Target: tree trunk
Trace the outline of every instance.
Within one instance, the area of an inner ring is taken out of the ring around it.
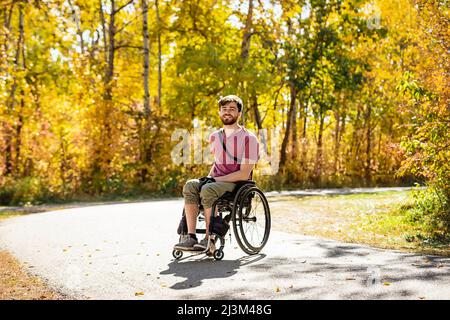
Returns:
[[[142,0],[143,30],[143,44],[144,50],[143,65],[144,73],[143,71],[144,91],[144,108],[145,120],[148,121],[151,112],[150,105],[149,81],[149,44],[148,21],[148,5],[147,0]]]
[[[161,107],[162,91],[162,59],[161,38],[161,26],[159,10],[159,1],[155,0],[156,15],[157,21],[157,31],[158,53],[158,92],[157,103],[158,109],[159,111]]]
[[[116,8],[115,4],[115,0],[111,0],[111,11],[108,30],[109,42],[107,66],[105,80],[105,100],[110,101],[112,100],[112,91],[113,83],[112,85],[114,74],[114,69],[115,47],[115,34],[116,30],[115,21],[115,12]]]
[[[103,49],[104,54],[104,58],[105,64],[108,60],[108,49],[109,51],[108,44],[106,26],[106,22],[104,14],[102,0],[100,0],[99,3],[99,9],[100,13],[101,21],[103,35],[104,51]]]
[[[337,168],[338,172],[342,172],[341,165],[340,146],[342,139],[345,133],[346,123],[346,113],[345,109],[343,113],[342,113],[340,121],[341,121],[339,138],[338,139],[338,149]]]
[[[338,109],[337,108],[334,112],[335,122],[334,142],[334,160],[333,167],[334,175],[338,174],[337,173],[338,168],[339,151],[340,145],[339,146],[340,138],[340,114]]]
[[[307,171],[307,167],[305,166],[306,162],[307,146],[307,134],[306,136],[307,123],[308,115],[307,117],[308,107],[308,102],[309,98],[302,103],[304,103],[303,114],[303,118],[302,139],[302,146],[301,144],[302,151],[301,155],[300,164],[301,168],[305,171]]]
[[[14,117],[13,112],[15,105],[16,94],[17,86],[17,79],[16,77],[18,73],[20,57],[20,53],[23,52],[22,48],[23,44],[24,34],[24,24],[23,5],[21,2],[19,5],[19,34],[18,39],[16,45],[16,53],[14,61],[14,69],[13,76],[14,78],[10,94],[7,103],[7,113],[10,117]],[[17,143],[15,149],[13,146],[12,136],[13,136],[14,129],[7,123],[5,133],[6,137],[5,164],[6,168],[5,173],[7,175],[13,173],[14,167],[17,166],[17,154],[16,155],[16,163],[13,165],[13,149],[17,150]],[[21,126],[17,125],[16,130]]]
[[[2,74],[4,69],[7,68],[8,60],[8,56],[10,36],[11,31],[10,26],[12,14],[15,3],[15,1],[12,1],[9,10],[7,10],[6,6],[0,9],[4,16],[4,28],[5,36],[4,41],[2,47],[2,51],[0,55],[0,74]],[[9,122],[8,124],[8,119],[2,119],[2,127],[5,143],[5,170],[4,174],[8,175],[12,173],[12,152],[11,129]],[[10,117],[10,106],[8,105],[8,109],[6,110],[6,114]]]
[[[317,185],[320,186],[321,182],[322,173],[323,161],[323,139],[324,119],[324,115],[322,110],[322,104],[320,107],[319,118],[320,122],[319,126],[319,130],[317,144],[317,149],[315,165],[314,174],[314,180]]]
[[[80,40],[81,53],[84,54],[84,46],[83,33],[81,29],[81,24],[80,20],[72,3],[71,0],[68,0],[68,3],[71,9],[72,13],[72,18],[74,19],[76,26],[77,30],[77,34]]]
[[[148,0],[142,0],[141,3],[142,7],[143,23],[143,45],[144,49],[143,66],[144,71],[143,74],[144,98],[144,118],[140,125],[141,129],[141,134],[142,144],[141,159],[143,167],[141,171],[141,181],[146,183],[147,179],[148,169],[146,167],[151,160],[152,154],[151,155],[150,132],[151,128],[150,124],[151,110],[150,103],[149,80],[149,59],[150,45],[148,29]],[[155,5],[158,6],[157,1],[156,1]]]
[[[252,34],[252,28],[253,8],[253,0],[250,0],[248,10],[247,17],[245,25],[243,39],[241,45],[241,57],[242,61],[247,59],[249,54],[250,42]]]
[[[291,133],[291,129],[293,122],[296,101],[295,100],[295,94],[293,97],[293,92],[296,92],[293,88],[293,83],[290,83],[291,97],[290,105],[288,113],[286,120],[286,127],[285,134],[283,139],[281,148],[280,153],[280,160],[279,167],[282,168],[285,164],[287,160],[287,149]]]
[[[252,103],[251,105],[254,112],[255,120],[258,130],[261,130],[262,128],[262,122],[260,112],[259,113],[257,98],[256,93],[253,92],[252,94],[252,98],[251,99]]]
[[[366,155],[365,176],[365,180],[366,186],[370,186],[371,182],[371,114],[372,108],[369,102],[366,117],[366,138],[367,142],[366,151]]]
[[[356,118],[353,122],[353,130],[352,137],[349,150],[348,152],[348,156],[346,157],[347,163],[346,167],[351,169],[352,173],[351,171],[352,176],[355,175],[355,168],[357,167],[359,144],[361,139],[358,138],[360,127],[359,123],[361,114],[361,108],[359,103],[358,102]]]
[[[293,103],[292,122],[292,159],[296,160],[297,158],[298,146],[297,125],[297,104],[296,97],[297,93],[295,87],[291,85],[291,103]]]
[[[252,24],[253,14],[253,0],[250,0],[245,24],[243,32],[243,36],[241,44],[241,51],[240,58],[241,56],[241,61],[237,67],[236,74],[239,75],[244,66],[247,61],[249,53],[250,43],[252,34],[252,30],[253,22]],[[238,81],[236,84],[238,88],[242,85],[241,77],[237,76],[234,78]],[[246,115],[243,111],[241,119],[243,124],[245,125]],[[243,83],[243,91],[245,91],[245,83]]]
[[[8,60],[7,61],[9,47],[10,35],[11,31],[10,27],[12,16],[14,6],[16,2],[17,1],[12,1],[9,10],[7,10],[6,6],[0,9],[2,13],[4,16],[4,41],[2,47],[2,52],[0,52],[0,74],[2,73],[7,66]]]

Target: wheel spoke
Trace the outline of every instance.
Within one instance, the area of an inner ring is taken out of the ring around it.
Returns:
[[[270,231],[270,213],[267,202],[262,191],[256,187],[252,187],[242,192],[242,197],[237,201],[243,205],[234,209],[234,223],[233,225],[237,241],[242,250],[249,254],[254,254],[260,251],[266,244]]]

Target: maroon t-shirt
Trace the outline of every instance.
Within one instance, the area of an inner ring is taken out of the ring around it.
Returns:
[[[215,162],[213,172],[214,176],[223,176],[240,170],[240,166],[241,162],[254,164],[258,161],[259,153],[259,143],[256,136],[243,127],[241,128],[229,136],[226,137],[225,130],[221,129],[215,131],[210,135],[209,140],[211,148],[211,152],[213,153]],[[226,148],[226,152],[223,147],[222,140],[224,143]],[[238,159],[234,159],[235,156]]]

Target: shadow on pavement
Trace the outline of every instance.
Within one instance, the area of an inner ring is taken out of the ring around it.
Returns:
[[[192,260],[184,262],[178,261],[173,261],[168,264],[168,269],[160,272],[161,275],[175,275],[173,276],[184,278],[184,280],[176,283],[169,288],[179,290],[188,289],[200,286],[205,279],[221,279],[233,276],[240,267],[254,263],[265,258],[266,254],[259,254],[255,255],[242,257],[236,260],[226,260],[216,261],[212,258],[204,257],[200,259]]]

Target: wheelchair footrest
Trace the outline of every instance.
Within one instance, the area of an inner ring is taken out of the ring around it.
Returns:
[[[229,225],[227,221],[219,216],[215,217],[214,216],[212,223],[212,227],[213,233],[217,234],[222,237],[224,237],[228,231],[229,229]]]

